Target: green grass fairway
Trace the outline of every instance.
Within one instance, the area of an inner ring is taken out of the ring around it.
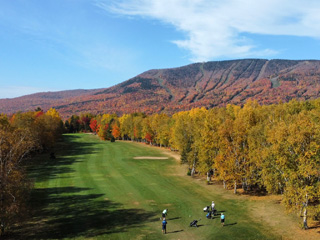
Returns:
[[[134,157],[144,156],[167,157],[162,150],[135,143],[118,141],[114,143],[101,141],[95,135],[85,134],[64,135],[64,142],[59,143],[56,149],[56,159],[52,160],[46,155],[39,159],[39,163],[30,168],[30,175],[35,181],[35,189],[32,194],[33,218],[22,226],[18,232],[20,237],[34,239],[178,239],[280,239],[280,236],[274,235],[267,225],[263,224],[248,212],[250,201],[228,198],[224,197],[221,192],[208,191],[208,187],[202,182],[181,174],[181,167],[175,159],[134,159]],[[216,203],[218,214],[222,212],[226,215],[226,226],[222,227],[218,216],[211,220],[206,219],[202,208],[210,204],[213,199]],[[160,216],[164,208],[169,208],[168,216],[167,235],[162,235]],[[191,220],[202,218],[199,223],[200,227],[196,228],[188,227]]]

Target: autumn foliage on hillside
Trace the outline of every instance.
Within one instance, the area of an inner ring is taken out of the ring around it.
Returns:
[[[13,113],[19,111],[27,111],[39,107],[46,109],[53,107],[58,110],[64,119],[68,118],[75,114],[89,112],[93,114],[116,113],[120,115],[126,113],[143,112],[147,114],[158,113],[165,113],[169,114],[198,107],[211,108],[217,106],[225,106],[229,104],[243,105],[247,99],[255,99],[261,104],[272,104],[280,101],[287,102],[292,99],[303,100],[319,98],[320,82],[320,61],[312,60],[308,61],[249,59],[241,60],[221,61],[197,63],[177,68],[154,70],[150,70],[130,79],[111,88],[90,90],[77,90],[52,93],[40,93],[12,99],[0,99],[0,112],[7,113]]]

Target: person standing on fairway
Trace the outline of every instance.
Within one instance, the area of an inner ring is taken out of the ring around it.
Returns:
[[[162,225],[162,233],[165,234],[166,234],[166,228],[167,222],[165,218],[163,218]]]
[[[225,216],[222,212],[221,214],[221,218],[220,216],[222,226],[224,226],[225,218]]]
[[[215,214],[215,204],[213,200],[211,206],[212,215],[214,216]]]
[[[215,208],[215,204],[214,201],[212,201],[211,208],[211,209],[213,212]]]

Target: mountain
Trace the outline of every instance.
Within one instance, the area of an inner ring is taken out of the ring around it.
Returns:
[[[276,60],[254,59],[245,59],[241,60],[217,61],[192,64],[178,68],[150,70],[110,88],[89,90],[76,90],[57,92],[39,93],[11,99],[0,99],[0,112],[9,114],[14,112],[32,110],[39,107],[45,110],[54,106],[64,118],[81,112],[102,113],[115,113],[120,114],[141,111],[148,113],[161,112],[172,113],[179,111],[203,106],[209,108],[216,106],[223,106],[229,103],[241,105],[249,98],[258,100],[260,104],[269,104],[276,103],[281,100],[285,102],[294,98],[298,100],[314,99],[320,97],[320,60]]]

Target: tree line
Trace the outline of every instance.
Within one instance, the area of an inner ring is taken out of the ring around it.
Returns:
[[[234,105],[210,109],[200,108],[179,112],[172,115],[160,114],[146,115],[142,113],[125,114],[120,117],[114,114],[105,114],[97,116],[86,114],[71,117],[65,124],[68,131],[91,131],[97,133],[101,139],[113,141],[119,139],[138,141],[159,146],[169,147],[180,152],[182,162],[188,164],[190,171],[190,175],[213,173],[215,178],[221,181],[225,188],[233,188],[235,193],[241,187],[245,192],[254,191],[261,191],[271,194],[281,194],[287,210],[296,211],[302,215],[304,227],[307,228],[307,219],[311,217],[318,221],[320,217],[320,100],[305,101],[301,102],[293,100],[289,102],[270,105],[260,105],[255,101],[249,101],[242,107]]]
[[[27,176],[25,169],[25,160],[29,159],[37,153],[44,151],[50,151],[63,131],[63,123],[58,113],[55,109],[51,109],[44,113],[40,108],[35,111],[23,113],[17,113],[9,117],[0,113],[0,236],[4,234],[6,230],[15,223],[18,222],[28,209],[27,204],[28,197],[32,188],[32,181]]]

